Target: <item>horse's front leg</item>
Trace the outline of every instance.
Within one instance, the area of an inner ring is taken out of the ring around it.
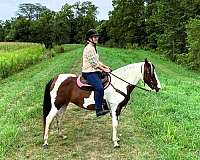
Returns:
[[[118,140],[119,142],[119,138],[117,136],[117,132],[118,122],[117,118],[116,113],[115,111],[112,111],[112,121],[113,135],[112,139],[114,144],[114,148],[118,148],[119,147]]]

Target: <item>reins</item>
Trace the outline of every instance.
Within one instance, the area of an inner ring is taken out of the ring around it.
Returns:
[[[151,92],[150,91],[150,90],[144,88],[137,85],[132,84],[117,76],[111,72],[108,73],[110,74],[124,82],[132,86],[136,87],[145,91]]]
[[[132,86],[136,87],[145,91],[151,92],[149,91],[151,90],[148,90],[142,87],[135,85],[132,84],[117,76],[111,72],[109,72],[109,74],[114,76],[115,77],[128,84]],[[126,94],[121,91],[113,86],[111,82],[110,84],[116,91],[117,92],[124,96],[125,98],[126,96]],[[122,111],[123,113],[126,108],[126,105]]]

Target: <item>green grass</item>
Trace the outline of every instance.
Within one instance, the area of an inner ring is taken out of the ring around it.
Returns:
[[[122,65],[127,64],[131,62],[136,62],[144,60],[145,57],[149,58],[156,67],[157,72],[162,86],[162,90],[158,94],[152,93],[146,93],[138,89],[133,95],[131,103],[128,107],[132,107],[129,110],[144,129],[147,135],[149,135],[153,140],[160,154],[160,159],[182,159],[187,160],[196,159],[200,159],[200,74],[194,73],[185,69],[182,67],[169,62],[163,59],[159,56],[150,52],[141,50],[125,50],[117,49],[112,52],[108,49],[104,49],[102,52],[105,57],[109,57],[103,60],[115,68]],[[115,57],[115,61],[110,61],[110,57]],[[125,55],[120,53],[127,53]]]
[[[0,79],[8,77],[8,76],[26,68],[32,64],[34,64],[43,59],[44,57],[44,48],[43,46],[39,44],[29,43],[9,43],[1,42],[0,45]]]
[[[0,119],[0,152],[2,156],[5,152],[10,146],[16,142],[17,138],[24,130],[20,127],[27,119],[39,113],[37,111],[41,109],[42,92],[46,82],[50,79],[49,78],[54,76],[60,72],[67,72],[71,67],[73,61],[77,58],[78,54],[70,54],[73,52],[60,56],[59,63],[55,62],[53,58],[40,64],[34,66],[20,73],[1,81],[0,94],[1,94],[0,103],[0,114],[1,112]],[[65,61],[69,58],[72,61]]]
[[[30,43],[12,42],[0,42],[0,79],[6,78],[7,77],[24,69],[45,59],[51,58],[52,57],[61,52],[61,46],[56,46],[50,51],[45,49],[43,45],[34,43]],[[80,45],[63,45],[63,50],[66,52],[82,46]]]
[[[66,52],[27,69],[2,81],[0,85],[0,155],[6,159],[139,159],[137,160],[156,159],[176,160],[183,159],[194,160],[199,159],[200,135],[200,102],[199,98],[200,84],[200,75],[187,70],[170,62],[151,52],[142,50],[131,50],[103,48],[97,48],[103,61],[114,69],[125,65],[131,63],[143,61],[147,56],[156,67],[156,70],[162,86],[162,90],[158,93],[148,93],[138,89],[134,90],[130,102],[125,110],[120,117],[119,130],[121,148],[116,150],[112,148],[111,133],[111,118],[107,116],[97,119],[94,112],[86,111],[74,106],[70,106],[65,115],[64,122],[64,132],[68,139],[61,139],[57,137],[57,130],[56,125],[54,122],[49,136],[49,149],[44,151],[41,147],[43,142],[42,137],[42,104],[44,87],[48,80],[59,73],[80,73],[82,48]]]

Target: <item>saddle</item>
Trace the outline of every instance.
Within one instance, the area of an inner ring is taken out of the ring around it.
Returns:
[[[93,86],[88,84],[87,80],[86,80],[81,76],[83,75],[79,75],[76,82],[78,87],[81,89],[86,90],[94,90]],[[102,72],[101,78],[104,89],[104,90],[110,85],[111,79],[110,75],[108,73]]]

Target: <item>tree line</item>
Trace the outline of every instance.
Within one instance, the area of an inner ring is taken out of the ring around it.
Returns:
[[[17,12],[17,16],[5,21],[6,22],[0,21],[0,41],[12,41],[27,42],[31,42],[44,43],[46,48],[51,48],[53,43],[57,44],[72,43],[83,43],[84,39],[85,32],[90,28],[96,28],[97,24],[97,16],[96,18],[97,11],[97,7],[90,2],[88,1],[82,3],[78,2],[72,5],[66,4],[62,7],[60,11],[56,12],[51,10],[44,6],[38,3],[35,4],[27,3],[20,4]]]
[[[112,0],[113,10],[109,12],[109,20],[97,21],[98,7],[87,1],[82,3],[77,1],[73,6],[66,3],[59,12],[49,10],[48,8],[39,4],[21,4],[17,13],[18,16],[4,22],[0,22],[0,41],[19,41],[44,43],[47,48],[52,46],[52,43],[60,44],[65,43],[83,43],[86,31],[91,28],[95,28],[100,32],[101,36],[100,43],[107,46],[114,47],[125,47],[129,48],[140,47],[150,48],[158,51],[175,62],[184,64],[194,69],[199,69],[200,65],[200,0],[128,0]]]

